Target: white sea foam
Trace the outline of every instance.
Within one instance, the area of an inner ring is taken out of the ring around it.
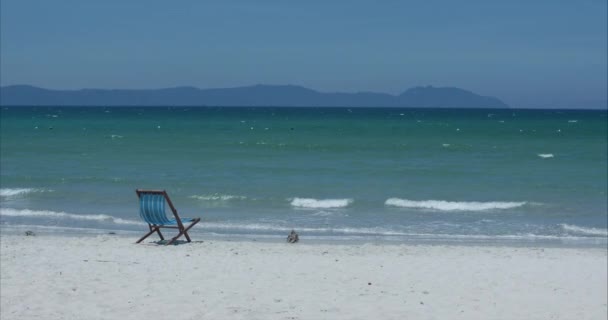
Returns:
[[[608,236],[608,229],[592,228],[566,224],[561,224],[561,226],[565,231],[577,234],[583,235],[604,236],[604,237]]]
[[[246,224],[234,223],[226,223],[208,222],[197,228],[199,228],[210,230],[243,230],[261,232],[288,232],[294,228],[287,226],[271,224],[253,223]],[[339,228],[307,227],[297,227],[297,231],[301,233],[332,233],[349,234],[372,235],[383,235],[404,236],[409,234],[407,233],[395,231],[380,227],[372,228]]]
[[[233,223],[225,222],[227,223],[217,222],[207,222],[196,227],[204,229],[216,229],[229,230],[227,229],[236,230],[261,231],[289,231],[293,228],[283,226],[270,224],[250,223],[243,223],[245,224],[237,223]],[[304,230],[307,228],[298,228],[298,230]]]
[[[579,121],[577,120],[568,120],[568,123],[576,123]]]
[[[507,234],[501,235],[477,234],[452,234],[430,233],[422,233],[394,230],[389,228],[377,227],[366,228],[354,227],[328,228],[330,227],[297,227],[296,230],[300,235],[310,239],[328,236],[332,234],[342,237],[345,235],[359,237],[357,236],[392,237],[404,237],[414,239],[458,241],[480,241],[493,240],[518,241],[522,240],[527,241],[547,240],[556,241],[576,241],[585,240],[589,238],[579,236],[547,235],[528,233]],[[278,232],[282,232],[286,233],[295,228],[289,226],[274,224],[252,223],[245,224],[235,223],[208,222],[196,227],[212,233],[217,230],[222,230],[232,235],[231,231],[247,231],[259,233],[269,232],[273,233]]]
[[[443,211],[481,211],[501,209],[507,209],[519,207],[526,204],[526,202],[457,202],[437,200],[430,200],[418,201],[396,198],[390,198],[385,201],[385,205],[389,206],[405,208],[428,209]]]
[[[66,235],[67,233],[90,234],[106,234],[111,231],[113,234],[128,235],[132,234],[140,237],[140,231],[124,230],[116,229],[112,228],[108,229],[86,228],[78,227],[54,226],[42,225],[18,224],[1,224],[0,227],[4,231],[16,231],[20,232],[33,230],[42,232],[47,233],[62,233],[62,235]]]
[[[216,194],[204,195],[194,195],[190,196],[190,198],[204,201],[221,201],[240,200],[246,200],[247,198],[246,196],[232,195],[227,195],[215,193]]]
[[[1,190],[0,188],[0,196],[4,197],[8,197],[32,192],[34,189],[23,188],[15,189],[2,188]]]
[[[539,157],[544,158],[553,158],[554,156],[555,155],[548,153],[550,154],[537,154]]]
[[[37,210],[4,208],[0,208],[0,216],[21,217],[33,217],[52,218],[93,221],[106,222],[125,225],[143,225],[143,222],[118,218],[109,215],[101,214],[93,214],[89,215],[81,214],[75,214],[63,212],[59,212],[44,210]]]
[[[306,208],[326,209],[333,208],[343,208],[348,206],[353,203],[353,199],[325,199],[303,198],[292,198],[291,201],[291,205],[295,207]]]
[[[49,190],[40,189],[28,188],[3,188],[1,189],[0,190],[0,196],[3,197],[11,197],[24,195],[29,193],[40,192],[45,192]]]
[[[344,212],[342,212],[334,210],[324,211],[326,210],[321,210],[312,214],[312,216],[323,217],[348,217],[349,215]]]
[[[211,230],[215,229],[228,230],[242,230],[262,232],[287,232],[295,228],[287,226],[271,224],[255,223],[249,223],[247,224],[235,223],[208,222],[196,228]],[[302,227],[298,227],[297,232],[314,233],[334,233],[351,234],[374,235],[399,235],[404,236],[409,234],[403,232],[395,231],[380,227],[372,228],[344,228]]]

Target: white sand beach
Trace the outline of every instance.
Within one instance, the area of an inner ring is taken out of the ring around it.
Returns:
[[[0,319],[17,319],[602,319],[607,317],[607,249],[420,245],[384,245],[308,244],[304,241],[297,244],[207,240],[173,246],[161,246],[151,243],[135,245],[135,238],[114,235],[67,237],[45,235],[29,236],[3,234],[1,240]]]

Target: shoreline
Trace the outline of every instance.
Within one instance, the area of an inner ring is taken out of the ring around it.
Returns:
[[[529,238],[464,235],[460,236],[448,235],[402,236],[395,237],[385,236],[380,237],[368,236],[313,236],[307,237],[306,233],[300,233],[300,242],[312,245],[358,245],[371,244],[395,246],[402,245],[414,246],[418,245],[441,246],[466,246],[530,248],[560,248],[603,249],[608,250],[608,238],[558,237],[533,237]],[[28,225],[0,225],[0,234],[21,236],[27,231],[32,231],[36,234],[47,236],[68,237],[92,237],[106,235],[118,237],[141,237],[145,232],[144,228],[140,231],[128,230],[106,229]],[[194,229],[189,232],[192,238],[207,241],[234,241],[270,243],[284,243],[287,235],[251,234],[217,233],[209,232],[202,232]],[[158,240],[157,236],[152,235],[147,240]]]
[[[2,233],[1,239],[0,319],[112,319],[172,318],[181,319],[205,318],[212,319],[495,319],[605,319],[607,314],[607,250],[598,248],[557,248],[427,245],[341,244],[337,245],[300,243],[296,244],[243,241],[196,240],[188,244],[164,246],[149,242],[134,244],[137,237],[106,235],[83,237],[10,235]]]

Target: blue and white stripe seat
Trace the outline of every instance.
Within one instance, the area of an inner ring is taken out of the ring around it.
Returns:
[[[193,226],[200,221],[200,218],[180,218],[176,210],[165,191],[145,190],[136,190],[139,200],[140,207],[139,212],[140,217],[149,225],[150,232],[136,242],[139,243],[151,234],[155,232],[160,236],[161,240],[165,240],[159,228],[175,228],[180,230],[179,234],[171,240],[168,244],[172,243],[183,234],[189,243],[191,241],[187,231]],[[168,218],[166,212],[166,204],[169,204],[174,217],[173,219]],[[188,227],[184,226],[184,222],[189,223]]]

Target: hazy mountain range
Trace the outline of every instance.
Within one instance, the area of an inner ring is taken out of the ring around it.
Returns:
[[[51,90],[25,85],[0,86],[0,105],[7,106],[287,106],[310,107],[383,107],[452,108],[506,108],[510,107],[496,97],[481,96],[469,91],[457,88],[428,86],[411,88],[398,95],[369,92],[345,93],[325,93],[299,86],[289,85],[258,85],[232,88],[202,89],[191,87],[180,87],[161,89],[139,90],[112,89]]]

